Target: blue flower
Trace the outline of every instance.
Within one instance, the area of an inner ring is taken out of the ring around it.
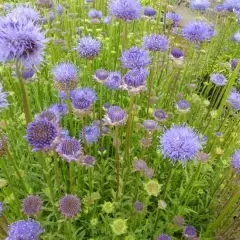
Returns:
[[[0,84],[0,111],[6,108],[9,104],[7,98],[8,94],[7,92],[3,92],[3,88],[1,82]]]
[[[231,106],[233,109],[239,111],[240,109],[240,93],[237,91],[231,91],[228,97],[227,101]]]
[[[127,119],[127,115],[126,113],[121,107],[117,106],[111,106],[107,111],[105,115],[103,120],[106,125],[110,125],[114,126],[119,125],[123,125],[125,124]]]
[[[208,40],[210,40],[215,34],[214,29],[212,25],[209,25],[202,21],[192,21],[183,27],[182,32],[183,37],[187,39],[191,42],[202,42]]]
[[[150,7],[145,7],[144,10],[144,15],[148,17],[152,17],[156,15],[157,11],[154,9]]]
[[[109,78],[109,72],[104,69],[98,69],[97,71],[96,69],[94,76],[93,74],[93,79],[98,82],[101,83],[102,83],[106,82]]]
[[[59,204],[59,211],[67,218],[72,218],[76,217],[79,212],[80,212],[81,208],[81,202],[79,198],[77,196],[73,195],[65,195],[64,197],[60,199]]]
[[[109,25],[111,22],[111,16],[107,16],[105,17],[104,17],[102,21],[104,24]]]
[[[32,21],[28,21],[25,17],[17,17],[19,18],[7,16],[8,17],[1,18],[0,25],[0,62],[5,62],[14,60],[18,61],[28,67],[32,67],[32,65],[39,65],[43,60],[43,51],[45,43],[44,35],[40,30]]]
[[[231,66],[232,70],[235,70],[239,62],[239,59],[232,59],[231,62]]]
[[[182,17],[180,15],[173,12],[167,12],[166,15],[166,19],[171,20],[172,21],[174,26],[177,26],[180,21],[181,21]]]
[[[56,7],[56,12],[60,15],[64,14],[63,13],[63,7],[59,4],[57,4]]]
[[[197,236],[197,232],[195,227],[191,226],[186,226],[184,230],[184,236],[189,239],[189,238],[192,239],[196,237]]]
[[[49,121],[44,118],[39,118],[33,122],[29,123],[27,129],[27,133],[26,138],[29,144],[33,147],[33,151],[47,150],[51,148],[58,135],[58,131],[57,126],[55,123]]]
[[[80,38],[78,48],[77,46],[77,50],[81,58],[92,59],[98,56],[100,51],[101,45],[100,41],[97,40],[92,38],[91,36],[87,37]]]
[[[104,86],[105,86],[110,89],[114,90],[115,89],[119,89],[121,84],[121,74],[118,72],[110,72],[110,73],[108,81],[104,82]]]
[[[26,240],[36,240],[40,237],[38,236],[43,233],[43,230],[40,224],[34,220],[33,219],[29,219],[27,220],[21,220],[11,224],[9,227],[8,236],[6,239],[7,240],[23,239]]]
[[[88,16],[93,19],[96,18],[101,19],[102,17],[102,12],[100,11],[95,10],[97,9],[92,9],[88,12]]]
[[[240,43],[240,30],[239,32],[235,33],[232,38],[233,41],[239,43]]]
[[[57,113],[58,115],[63,116],[67,115],[68,113],[68,108],[66,104],[55,104],[53,105],[48,109],[51,110]]]
[[[122,57],[120,58],[122,65],[123,68],[133,69],[136,68],[143,68],[150,64],[151,62],[151,60],[148,55],[148,52],[142,49],[140,49],[136,47],[133,47],[123,52],[122,53]]]
[[[146,36],[143,39],[143,44],[144,48],[150,51],[154,51],[152,52],[158,51],[163,52],[167,51],[168,47],[168,40],[166,36],[162,35],[152,34],[154,35]]]
[[[219,86],[223,86],[225,85],[227,81],[223,74],[215,73],[211,75],[210,79],[215,85]]]
[[[225,0],[223,4],[223,5],[227,11],[240,10],[240,0]]]
[[[77,69],[75,65],[71,63],[60,63],[54,67],[52,71],[53,77],[56,82],[56,87],[61,91],[65,91],[74,89],[77,85],[78,70]]]
[[[82,151],[82,147],[79,141],[74,138],[72,138],[67,136],[61,140],[59,144],[56,148],[56,152],[65,160],[68,162],[74,161],[78,161],[83,153]]]
[[[240,170],[240,150],[236,150],[238,151],[235,151],[231,158],[231,163],[232,167],[238,171]]]
[[[204,11],[205,11],[209,8],[210,4],[209,0],[191,0],[191,8],[195,10]]]
[[[22,17],[24,16],[27,20],[36,22],[39,18],[40,17],[38,11],[37,13],[34,9],[27,5],[19,5],[8,15],[13,18],[15,17],[16,18]]]
[[[165,234],[161,234],[161,235],[157,237],[157,240],[170,240],[173,239],[169,236]]]
[[[185,100],[179,100],[176,105],[177,109],[180,111],[186,112],[189,111],[190,104]]]
[[[100,135],[100,131],[98,127],[96,126],[92,126],[93,125],[89,126],[86,126],[85,129],[85,139],[88,144],[96,143],[98,140]],[[81,132],[81,136],[83,137],[83,135]]]
[[[140,19],[141,7],[139,0],[110,0],[109,5],[109,10],[110,14],[115,16],[116,18],[121,19],[124,21],[130,21]]]
[[[221,12],[225,11],[225,9],[224,5],[217,5],[215,8],[216,13],[217,12]]]
[[[4,13],[9,13],[13,7],[13,4],[8,3],[4,3],[3,6]]]
[[[201,143],[199,137],[190,127],[173,125],[173,126],[164,133],[160,138],[160,148],[165,158],[170,158],[174,164],[176,161],[180,161],[183,165],[185,165],[187,161],[193,158],[194,158],[195,154],[201,149]]]

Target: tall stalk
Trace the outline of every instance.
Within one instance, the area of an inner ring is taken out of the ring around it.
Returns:
[[[119,154],[119,143],[118,136],[119,128],[117,125],[115,128],[115,145],[116,149],[115,153],[116,161],[116,174],[117,178],[116,176],[117,180],[117,193],[116,195],[118,199],[120,187],[120,169]]]

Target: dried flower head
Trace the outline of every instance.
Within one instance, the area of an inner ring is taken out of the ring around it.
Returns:
[[[28,216],[30,216],[38,214],[40,212],[42,205],[42,201],[39,196],[36,196],[32,195],[30,196],[29,196],[23,200],[22,208],[24,213]]]
[[[147,165],[145,161],[141,159],[136,159],[138,160],[134,160],[133,163],[133,167],[135,171],[144,171],[147,167]]]
[[[136,201],[133,205],[134,210],[138,213],[141,213],[144,209],[144,204],[142,202],[138,201]]]
[[[67,218],[75,218],[80,211],[81,209],[81,203],[80,199],[76,196],[72,195],[65,195],[59,202],[59,211]]]
[[[149,196],[158,196],[158,194],[159,194],[161,190],[161,186],[158,182],[157,180],[149,180],[148,182],[144,184],[144,187],[146,191]]]
[[[127,220],[120,218],[116,218],[118,219],[115,219],[111,225],[112,230],[115,235],[121,235],[125,233],[126,233],[127,229],[127,223],[126,225]]]

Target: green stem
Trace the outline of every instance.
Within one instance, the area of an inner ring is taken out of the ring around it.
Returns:
[[[74,134],[73,121],[73,117],[72,113],[73,115],[71,100],[70,101],[69,91],[67,91],[67,101],[66,99],[69,113],[70,123],[70,135],[72,136],[76,135]]]
[[[74,193],[73,178],[73,168],[72,164],[74,163],[70,162],[69,163],[69,190],[72,195]]]
[[[116,153],[115,151],[116,159],[116,170],[117,186],[117,193],[116,195],[118,199],[120,187],[120,169],[119,154],[119,145],[118,136],[119,128],[117,125],[115,128],[115,135],[116,141],[115,139],[116,145]]]
[[[127,46],[127,24],[124,20],[122,23],[123,28],[122,33],[122,49],[125,50]]]
[[[59,193],[59,195],[61,195],[61,191],[60,180],[59,170],[58,159],[56,154],[54,151],[54,166],[56,179],[56,183]]]

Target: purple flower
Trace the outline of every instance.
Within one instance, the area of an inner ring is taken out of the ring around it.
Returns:
[[[170,240],[173,239],[169,236],[165,234],[161,234],[161,235],[157,237],[157,240]]]
[[[133,161],[133,166],[135,171],[144,171],[147,167],[147,165],[145,161],[141,159],[138,159]]]
[[[151,60],[148,55],[148,52],[142,49],[140,49],[136,47],[133,47],[123,52],[122,53],[122,57],[120,58],[122,65],[123,68],[133,69],[136,68],[143,68],[150,64],[151,62]]]
[[[105,124],[108,125],[113,125],[111,126],[119,125],[123,125],[125,124],[127,119],[127,115],[126,113],[121,107],[117,106],[112,106],[107,110],[106,114],[103,119]]]
[[[57,4],[56,7],[56,12],[60,15],[64,14],[63,13],[63,7],[59,4]]]
[[[58,135],[58,131],[57,126],[55,123],[49,121],[44,118],[39,118],[33,122],[29,123],[27,129],[27,133],[26,138],[29,144],[33,147],[33,151],[47,150],[52,147],[52,146]]]
[[[135,69],[131,70],[124,75],[123,79],[123,83],[122,88],[126,90],[131,94],[138,93],[143,91],[146,90],[146,79],[148,75],[148,70],[142,68],[140,69]]]
[[[61,91],[65,91],[74,89],[77,85],[77,83],[78,71],[75,65],[71,63],[60,63],[54,67],[52,71],[53,77],[56,82],[56,87]]]
[[[8,233],[8,237],[5,239],[8,240],[22,239],[27,240],[35,240],[39,239],[39,235],[43,233],[43,230],[39,223],[32,219],[27,219],[29,220],[20,220],[11,224],[9,227]]]
[[[111,22],[111,16],[107,16],[105,17],[104,17],[102,21],[104,24],[109,25]]]
[[[201,143],[199,137],[190,127],[173,125],[173,126],[164,133],[160,138],[160,148],[165,158],[170,158],[174,164],[177,160],[178,161],[182,162],[183,165],[185,165],[187,161],[193,158],[194,158],[195,154],[201,149]]]
[[[100,135],[100,131],[98,127],[94,126],[86,126],[85,129],[85,138],[87,143],[89,144],[96,143],[98,140]],[[83,135],[82,133],[81,136]]]
[[[90,9],[90,11],[88,13],[88,17],[94,19],[101,19],[102,17],[102,12],[100,11],[95,10],[97,9]]]
[[[140,19],[141,7],[139,0],[110,0],[109,3],[109,10],[110,14],[115,16],[116,18],[121,19],[124,21],[130,21]]]
[[[84,37],[79,39],[79,46],[78,44],[77,50],[81,58],[90,59],[96,58],[99,54],[101,46],[101,45],[100,41],[97,40],[92,38],[91,36],[87,36],[89,37]]]
[[[165,121],[167,119],[167,115],[165,111],[160,109],[156,110],[155,111],[153,115],[154,117],[157,121]]]
[[[144,10],[144,15],[148,17],[152,17],[156,15],[157,11],[154,9],[150,7],[145,7]]]
[[[93,167],[95,164],[96,160],[93,156],[89,155],[86,155],[85,157],[84,155],[80,161],[80,163],[84,166],[89,167]]]
[[[231,160],[231,166],[239,172],[240,170],[240,150],[236,150],[238,151],[234,151],[236,152],[232,155]]]
[[[80,211],[81,209],[81,203],[80,199],[76,196],[72,195],[65,195],[59,202],[59,209],[62,214],[67,218],[75,218]]]
[[[239,59],[232,59],[231,62],[231,66],[232,70],[235,70],[239,62]]]
[[[223,5],[227,11],[240,10],[240,0],[225,0],[223,4]]]
[[[175,49],[172,49],[170,54],[172,55],[170,55],[172,59],[183,59],[184,55],[181,49],[173,48]]]
[[[231,91],[228,97],[227,101],[231,106],[233,109],[239,111],[240,109],[240,93],[236,91]]]
[[[30,216],[38,214],[40,211],[42,206],[42,202],[39,196],[36,196],[32,195],[27,197],[23,200],[22,208],[24,213],[28,216]]]
[[[40,30],[32,21],[28,21],[25,17],[17,17],[19,18],[14,17],[6,16],[8,17],[1,18],[0,25],[0,61],[5,62],[14,60],[18,61],[26,66],[31,68],[33,64],[34,65],[39,65],[43,60],[43,51],[45,42],[44,35]]]
[[[4,3],[3,5],[3,9],[5,14],[10,12],[12,10],[13,6],[13,4],[8,3]]]
[[[210,4],[209,0],[191,0],[191,8],[195,10],[204,11],[205,11],[209,8]]]
[[[240,31],[236,33],[235,33],[232,38],[233,41],[237,43],[240,43]]]
[[[56,113],[61,116],[64,116],[68,114],[68,108],[66,104],[55,104],[53,105],[48,109],[54,111]]]
[[[23,69],[22,72],[22,76],[24,80],[27,80],[33,77],[35,73],[33,69],[34,68],[29,68],[31,69]]]
[[[48,16],[49,21],[51,22],[55,19],[55,15],[53,11],[49,11]]]
[[[215,34],[214,30],[213,25],[209,25],[202,21],[193,21],[189,23],[182,28],[182,36],[191,42],[202,42],[208,40],[210,40]]]
[[[82,147],[79,141],[74,138],[69,137],[65,137],[63,140],[62,138],[58,146],[56,147],[56,151],[62,158],[68,162],[74,161],[78,161],[83,153],[82,152]]]
[[[195,228],[192,226],[186,226],[184,230],[184,236],[189,239],[193,239],[197,236],[197,232]]]
[[[96,69],[94,76],[93,74],[93,79],[100,83],[102,83],[106,82],[109,78],[109,72],[104,69],[98,69],[97,71]]]
[[[3,92],[3,88],[1,82],[0,84],[0,111],[6,108],[9,104],[7,99],[8,95],[8,92]]]
[[[158,51],[163,52],[167,51],[168,47],[168,40],[166,36],[162,35],[152,34],[154,35],[146,36],[143,39],[143,44],[144,48],[150,51],[154,51],[152,52]]]
[[[27,5],[18,5],[8,16],[12,17],[13,18],[20,18],[24,16],[28,21],[32,21],[36,22],[39,18],[40,17],[38,11],[37,13],[34,9]]]
[[[138,201],[136,201],[133,206],[134,210],[139,213],[143,211],[144,209],[144,204],[142,202]]]
[[[148,168],[144,169],[144,175],[145,177],[150,179],[154,177],[155,173],[154,175],[154,170],[151,168]]]
[[[180,21],[181,21],[182,17],[179,15],[173,12],[167,12],[166,15],[166,19],[171,20],[172,21],[174,26],[177,26]]]
[[[54,123],[58,123],[60,119],[60,117],[58,113],[58,112],[53,109],[50,109],[43,111],[38,115],[35,116],[36,119],[41,118],[41,119],[45,119],[49,121]]]
[[[144,120],[143,125],[145,130],[149,131],[153,131],[156,130],[158,125],[156,121],[152,120]]]
[[[225,85],[227,81],[223,74],[215,73],[211,75],[210,79],[215,85],[219,86],[223,86]]]
[[[63,103],[67,98],[67,96],[65,92],[64,91],[60,91],[58,95],[58,96]]]
[[[113,90],[118,89],[120,88],[121,82],[121,74],[118,72],[110,72],[108,81],[104,82],[104,85],[108,88]]]
[[[177,109],[180,111],[184,111],[185,112],[189,110],[190,104],[185,100],[179,100],[176,105]]]
[[[224,5],[217,5],[215,8],[216,13],[217,12],[221,12],[225,11],[225,9]]]

